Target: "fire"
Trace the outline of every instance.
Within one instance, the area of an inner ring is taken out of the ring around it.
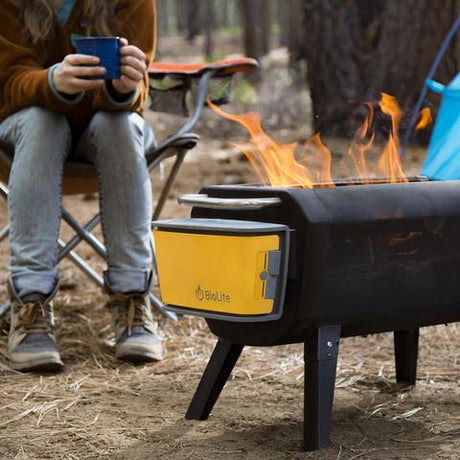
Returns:
[[[403,113],[394,97],[384,93],[382,93],[382,97],[379,103],[380,108],[384,114],[388,115],[391,119],[392,128],[390,133],[389,138],[378,163],[379,170],[383,176],[388,178],[390,183],[394,183],[400,181],[407,182],[407,179],[404,174],[400,159],[400,145],[398,137],[398,130],[399,124],[403,116]]]
[[[300,152],[296,152],[299,143],[285,144],[278,144],[263,130],[260,115],[253,112],[237,115],[226,113],[208,100],[208,105],[221,116],[244,126],[250,135],[250,142],[244,145],[237,145],[246,156],[255,170],[262,183],[266,183],[272,186],[299,186],[305,188],[324,186],[331,187],[335,186],[331,170],[332,162],[332,156],[330,151],[324,144],[319,133],[314,134],[304,145]],[[404,182],[408,181],[402,169],[398,131],[399,125],[404,114],[394,97],[382,92],[381,98],[378,105],[382,113],[389,117],[391,124],[391,130],[378,162],[378,175],[385,178],[388,183]],[[351,144],[348,153],[356,173],[353,177],[358,177],[361,183],[368,183],[375,173],[371,172],[367,159],[374,145],[375,135],[374,127],[375,111],[372,103],[365,103],[369,111],[368,115],[357,131]],[[421,110],[421,117],[416,129],[421,129],[431,123],[431,115],[428,108]]]
[[[306,168],[310,171],[317,165],[315,172],[314,183],[326,186],[333,187],[334,183],[331,172],[332,161],[332,157],[331,153],[321,140],[319,133],[316,133],[304,144],[299,162],[304,164]]]
[[[433,122],[433,121],[430,109],[426,107],[421,110],[420,115],[420,119],[416,126],[415,125],[415,130],[421,130],[425,128],[430,124]]]
[[[376,135],[372,132],[369,137],[372,128],[374,117],[374,110],[372,104],[366,103],[367,108],[369,109],[369,113],[361,127],[357,130],[353,141],[348,151],[348,154],[353,161],[358,177],[362,178],[364,183],[367,183],[370,176],[366,161],[366,154],[372,146]]]
[[[295,151],[297,143],[285,145],[278,144],[271,139],[262,129],[260,115],[252,112],[241,115],[232,115],[223,111],[209,101],[208,103],[213,110],[226,119],[234,121],[242,125],[247,129],[251,136],[251,140],[249,144],[245,145],[238,145],[249,160],[262,182],[267,183],[273,186],[285,186],[291,184],[300,184],[305,187],[313,187],[314,182],[314,178],[309,169],[297,161],[295,157]]]

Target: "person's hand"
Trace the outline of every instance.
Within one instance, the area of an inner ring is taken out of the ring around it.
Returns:
[[[100,79],[88,80],[87,77],[102,77],[106,72],[106,68],[98,66],[100,60],[98,57],[80,54],[69,54],[64,59],[56,68],[53,75],[54,84],[57,91],[67,94],[75,94],[82,91],[91,90],[103,86],[104,80]]]
[[[143,78],[147,69],[146,61],[146,57],[143,51],[137,47],[129,44],[127,39],[123,38],[120,38],[120,65],[121,77],[112,81],[112,85],[117,92],[124,94],[135,91],[139,83]]]

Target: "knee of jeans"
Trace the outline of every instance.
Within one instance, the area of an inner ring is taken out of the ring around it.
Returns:
[[[129,129],[130,123],[130,112],[117,112],[103,111],[99,111],[93,115],[90,126],[93,133],[96,134],[101,134],[105,135],[111,133],[109,134],[115,135],[119,134],[120,130],[123,131]],[[117,131],[112,131],[115,129]]]
[[[65,116],[48,109],[34,106],[24,110],[24,114],[22,122],[28,129],[38,129],[42,130],[45,129],[49,132],[56,135],[70,131],[69,125]]]
[[[143,136],[143,130],[138,119],[142,121],[142,118],[136,113],[126,111],[124,112],[120,112],[98,111],[93,117],[90,124],[90,128],[92,136],[98,144],[108,142],[112,144],[119,144],[124,145],[127,140],[136,141],[141,141]]]
[[[19,155],[20,151],[26,151],[29,159],[35,154],[42,156],[44,149],[50,157],[63,158],[67,153],[71,140],[71,132],[69,124],[65,116],[47,109],[39,107],[31,107],[25,110],[21,119],[18,132],[17,147],[23,147],[16,150],[16,155]]]

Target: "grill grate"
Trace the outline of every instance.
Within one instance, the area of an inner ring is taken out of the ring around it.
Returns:
[[[390,183],[390,179],[382,177],[380,178],[369,178],[365,179],[357,178],[337,179],[332,183],[326,182],[313,184],[312,188],[325,188],[333,186],[340,187],[345,186],[368,185],[375,185],[388,184]],[[285,184],[273,186],[266,183],[248,183],[246,184],[239,184],[242,186],[260,188],[308,188],[301,184]],[[405,181],[412,183],[427,182],[431,180],[425,176],[410,176],[405,179],[399,178],[394,182],[401,183]]]

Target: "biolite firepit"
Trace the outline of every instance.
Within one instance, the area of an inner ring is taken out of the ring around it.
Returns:
[[[250,186],[217,186],[204,188],[199,195],[181,198],[193,207],[192,218],[157,222],[155,235],[159,266],[160,284],[165,301],[172,311],[203,316],[218,341],[187,412],[186,418],[202,420],[209,416],[244,346],[272,346],[296,343],[305,343],[305,400],[304,447],[309,450],[327,447],[329,440],[336,368],[340,340],[345,337],[389,331],[394,331],[396,374],[397,382],[416,384],[419,327],[460,321],[460,283],[457,269],[460,263],[460,181],[433,182],[413,178],[409,182],[391,184],[375,182],[358,185],[313,188]],[[168,278],[175,278],[176,289],[168,288]],[[180,253],[181,258],[170,252],[172,243]],[[209,298],[201,298],[206,290]],[[177,289],[179,275],[181,288]]]

